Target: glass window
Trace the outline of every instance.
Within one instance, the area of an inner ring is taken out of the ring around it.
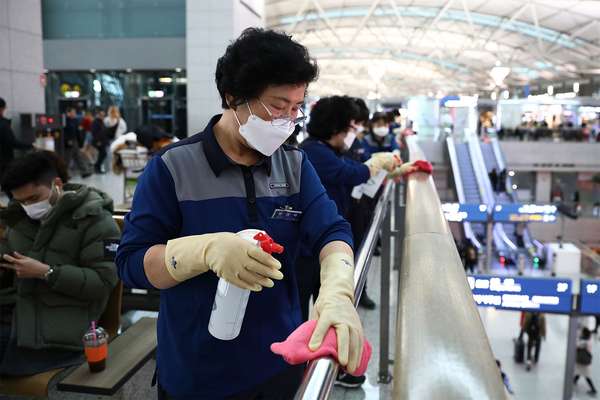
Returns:
[[[129,130],[133,130],[142,125],[153,124],[161,127],[166,131],[172,133],[181,138],[187,136],[187,119],[186,78],[185,71],[180,72],[172,71],[99,71],[95,72],[73,71],[49,72],[46,89],[46,108],[48,114],[57,115],[64,113],[67,107],[75,107],[80,114],[86,110],[92,110],[96,107],[100,107],[106,110],[110,105],[117,105],[120,109],[123,118],[127,123]]]
[[[43,39],[127,38],[156,37],[185,37],[185,0],[102,0],[42,0]]]

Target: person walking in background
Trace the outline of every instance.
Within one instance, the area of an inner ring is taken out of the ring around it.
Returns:
[[[516,243],[518,247],[524,247],[524,237],[526,226],[527,225],[523,222],[518,222],[515,227],[515,231]]]
[[[493,168],[491,172],[488,174],[492,187],[494,191],[497,191],[498,185],[498,174],[496,168]]]
[[[95,117],[91,127],[92,139],[94,148],[98,151],[98,156],[94,168],[96,173],[101,174],[105,173],[103,166],[105,160],[107,155],[107,148],[109,144],[109,140],[107,134],[103,121],[105,114],[103,110],[98,107],[95,112]]]
[[[93,145],[92,124],[93,126],[94,118],[93,113],[88,110],[86,110],[83,117],[80,122],[80,130],[83,135],[83,143],[82,152],[88,160],[90,164],[94,165],[97,157],[97,152]]]
[[[83,144],[83,135],[81,134],[79,122],[76,116],[76,112],[74,108],[68,108],[66,114],[64,131],[64,144],[65,148],[64,153],[64,161],[68,170],[72,159],[74,162],[81,175],[83,179],[91,175],[91,166],[89,162],[82,153],[81,148]]]
[[[17,140],[11,128],[11,120],[4,117],[4,115],[6,108],[6,103],[4,99],[0,97],[0,178],[8,165],[14,158],[14,150],[28,150],[33,149],[32,145]]]
[[[581,193],[577,190],[575,190],[573,194],[573,202],[574,208],[573,206],[574,212],[578,215],[582,214],[581,213],[580,194]]]
[[[108,139],[112,142],[114,140],[127,132],[127,125],[123,118],[122,119],[118,106],[113,105],[108,108],[108,115],[104,118],[103,122],[106,129],[109,130],[114,127],[114,134],[108,135]]]
[[[464,260],[465,272],[469,271],[471,274],[475,273],[475,269],[478,264],[478,254],[477,250],[473,244],[468,240],[464,250]]]
[[[498,182],[497,193],[501,193],[506,191],[506,185],[507,173],[506,169],[502,169],[499,174],[498,178]]]
[[[528,337],[527,346],[527,361],[526,370],[530,371],[533,365],[537,365],[541,349],[541,342],[546,336],[546,325],[545,316],[541,313],[533,312],[527,312],[522,314],[521,325],[522,329],[519,338],[522,339],[523,333],[526,333]],[[532,351],[535,347],[535,352],[532,364]]]
[[[593,396],[597,393],[596,389],[591,378],[592,348],[592,337],[590,329],[586,327],[583,327],[579,338],[577,342],[576,353],[576,360],[574,382],[576,384],[581,376],[584,376],[590,388],[588,394]]]

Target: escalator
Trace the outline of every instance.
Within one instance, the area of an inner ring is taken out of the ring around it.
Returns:
[[[468,147],[467,143],[455,143],[452,138],[447,138],[447,144],[459,203],[482,204],[482,201],[475,172]],[[481,248],[485,237],[485,224],[481,223],[473,223],[464,221],[463,226],[465,233],[465,237],[469,239],[477,248]]]
[[[481,142],[480,145],[486,169],[486,173],[489,174],[494,168],[498,174],[501,170],[501,169],[497,161],[492,144],[490,143],[485,143]],[[517,239],[515,233],[515,229],[516,225],[512,223],[504,223],[495,225],[500,225],[506,236],[506,240],[510,241],[507,246],[516,248]],[[494,204],[500,204],[498,205],[513,203],[512,198],[504,191],[497,193],[493,187]]]
[[[526,225],[524,230],[523,239],[525,247],[531,256],[536,256],[541,259],[544,258],[544,248],[542,243],[532,237],[528,225]],[[502,204],[509,202],[514,203],[520,203],[516,193],[512,187],[512,177],[507,173],[505,191],[499,195],[499,203]],[[494,161],[498,172],[499,171],[506,168],[506,163],[498,141],[495,137],[490,143],[489,146],[492,150]],[[514,231],[512,233],[514,236]]]

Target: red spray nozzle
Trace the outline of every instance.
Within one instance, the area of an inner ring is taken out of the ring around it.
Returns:
[[[254,236],[254,239],[258,241],[261,248],[266,252],[270,254],[275,253],[280,254],[284,252],[284,247],[274,241],[269,235],[260,232]]]

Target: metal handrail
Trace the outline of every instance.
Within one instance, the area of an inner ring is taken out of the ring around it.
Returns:
[[[407,199],[405,221],[404,255],[400,275],[393,395],[393,399],[505,399],[503,384],[469,286],[451,233],[442,211],[440,201],[432,178],[424,173],[414,173],[407,178]],[[407,141],[410,153],[410,160],[425,159],[415,139],[411,137]]]
[[[373,221],[366,235],[362,246],[359,251],[355,267],[354,276],[354,300],[355,306],[358,304],[368,273],[372,256],[377,243],[381,227],[386,216],[387,210],[393,190],[393,184],[389,183],[385,187],[382,194],[379,199],[374,212]],[[294,398],[296,400],[324,400],[328,398],[336,378],[339,366],[336,361],[329,357],[324,357],[309,362],[302,382]]]

